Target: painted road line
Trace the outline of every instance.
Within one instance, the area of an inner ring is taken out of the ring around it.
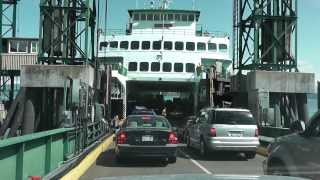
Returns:
[[[211,176],[212,172],[211,172],[203,166],[198,162],[189,156],[188,154],[181,150],[178,151],[180,152],[186,157],[193,163],[197,166],[207,174],[210,174]]]
[[[89,168],[96,160],[102,152],[103,152],[112,144],[114,135],[111,136],[107,138],[92,151],[74,168],[61,178],[61,180],[78,180]]]
[[[267,149],[265,147],[259,146],[256,151],[258,154],[263,156],[267,157],[268,153],[267,154]]]

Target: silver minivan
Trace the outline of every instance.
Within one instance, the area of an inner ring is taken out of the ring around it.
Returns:
[[[204,156],[211,152],[216,151],[225,151],[244,152],[247,158],[254,158],[256,154],[256,150],[259,145],[258,130],[256,121],[253,117],[250,111],[245,109],[225,108],[208,108],[200,110],[200,114],[196,120],[188,129],[187,139],[187,143],[188,147],[193,147],[199,149],[202,156]]]

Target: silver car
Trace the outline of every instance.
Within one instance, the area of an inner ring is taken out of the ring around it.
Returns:
[[[244,152],[247,158],[254,158],[256,154],[256,150],[259,145],[258,130],[256,121],[253,117],[249,110],[244,109],[226,108],[207,108],[201,110],[197,120],[192,124],[188,130],[187,141],[188,147],[193,147],[199,149],[202,156],[204,156],[213,151],[227,151]]]

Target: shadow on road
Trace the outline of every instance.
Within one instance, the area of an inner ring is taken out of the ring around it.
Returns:
[[[248,159],[242,153],[230,152],[212,152],[208,155],[205,157],[201,157],[198,150],[191,148],[180,148],[177,155],[177,157],[182,158],[188,159],[189,158],[185,156],[184,153],[188,154],[191,158],[195,160],[206,161],[248,161]],[[183,153],[179,152],[180,151],[185,152]]]
[[[116,159],[114,149],[109,149],[102,153],[101,153],[99,157],[97,158],[96,163],[97,166],[110,167],[139,167],[143,168],[148,167],[164,167],[167,165],[163,160],[159,159],[146,159],[142,158],[136,159],[138,158],[127,159],[124,161],[118,162]]]

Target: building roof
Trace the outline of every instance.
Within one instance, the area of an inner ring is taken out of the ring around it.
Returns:
[[[34,41],[32,40],[37,41],[40,39],[38,38],[23,37],[4,37],[1,39],[8,40],[27,40]]]

